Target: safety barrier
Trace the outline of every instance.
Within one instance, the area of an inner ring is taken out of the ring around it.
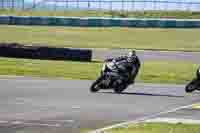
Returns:
[[[0,24],[10,24],[11,17],[9,16],[0,16]]]
[[[63,60],[82,61],[91,61],[92,59],[92,52],[91,50],[83,49],[62,48],[46,47],[28,46],[26,46],[14,43],[0,43],[0,56],[7,57],[24,58],[39,59],[58,60]]]
[[[171,28],[191,28],[200,27],[200,19],[144,19],[124,18],[106,18],[96,17],[98,18],[92,17],[87,18],[83,17],[84,18],[76,17],[48,17],[20,16],[0,16],[0,24],[21,25],[38,25],[61,26],[65,26],[94,27],[115,27],[113,26],[122,27],[152,27]]]

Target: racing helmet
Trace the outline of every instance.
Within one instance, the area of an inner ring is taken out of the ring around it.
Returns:
[[[130,62],[134,62],[136,58],[136,52],[137,51],[133,50],[129,52],[127,57],[127,61]]]

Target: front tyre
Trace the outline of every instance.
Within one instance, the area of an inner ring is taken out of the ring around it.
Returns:
[[[187,93],[191,93],[192,92],[196,89],[195,86],[190,84],[191,85],[186,86],[185,90]]]
[[[185,91],[188,93],[190,93],[196,90],[197,89],[196,84],[195,85],[196,80],[194,80],[188,84],[185,88]]]
[[[90,92],[94,93],[99,91],[100,89],[99,84],[102,80],[104,78],[102,74],[100,77],[98,77],[96,81],[92,84],[90,88]]]

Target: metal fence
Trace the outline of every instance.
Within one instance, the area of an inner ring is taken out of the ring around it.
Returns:
[[[25,5],[25,1],[23,0],[0,0],[0,8],[3,9],[1,8],[6,9],[16,9],[14,8],[24,9],[25,7],[24,3]]]
[[[0,8],[23,9],[33,9],[38,10],[36,9],[55,10],[71,10],[75,9],[82,10],[106,10],[113,11],[117,10],[130,11],[147,11],[145,10],[152,11],[174,11],[172,10],[179,11],[200,11],[200,1],[198,2],[191,1],[185,0],[0,0]]]

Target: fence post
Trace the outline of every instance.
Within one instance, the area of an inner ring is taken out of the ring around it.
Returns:
[[[55,0],[54,3],[54,11],[56,11],[57,7],[57,0]]]
[[[76,3],[76,8],[79,9],[79,0],[77,0]]]
[[[184,1],[182,0],[180,6],[181,4],[182,9],[185,10],[184,7]]]
[[[90,1],[88,0],[88,9],[90,9]]]
[[[4,6],[4,0],[2,0],[2,4],[1,5],[3,10]]]
[[[110,2],[110,11],[112,11],[112,0]]]
[[[168,9],[168,1],[166,1],[164,8],[165,11],[169,10]]]
[[[123,13],[124,9],[124,0],[120,1],[122,2],[122,9],[121,9]]]
[[[132,0],[131,3],[131,11],[135,10],[134,9],[134,0]]]
[[[66,7],[68,10],[68,0],[66,0]]]
[[[144,1],[143,6],[143,13],[145,11],[146,5],[147,4],[149,4],[145,2],[147,1]]]
[[[25,8],[25,0],[22,0],[22,10],[26,9]]]
[[[14,0],[12,0],[11,3],[11,8],[13,11],[14,7]]]
[[[101,10],[101,0],[99,0],[99,10]]]
[[[37,7],[36,6],[36,0],[33,0],[33,8]]]

